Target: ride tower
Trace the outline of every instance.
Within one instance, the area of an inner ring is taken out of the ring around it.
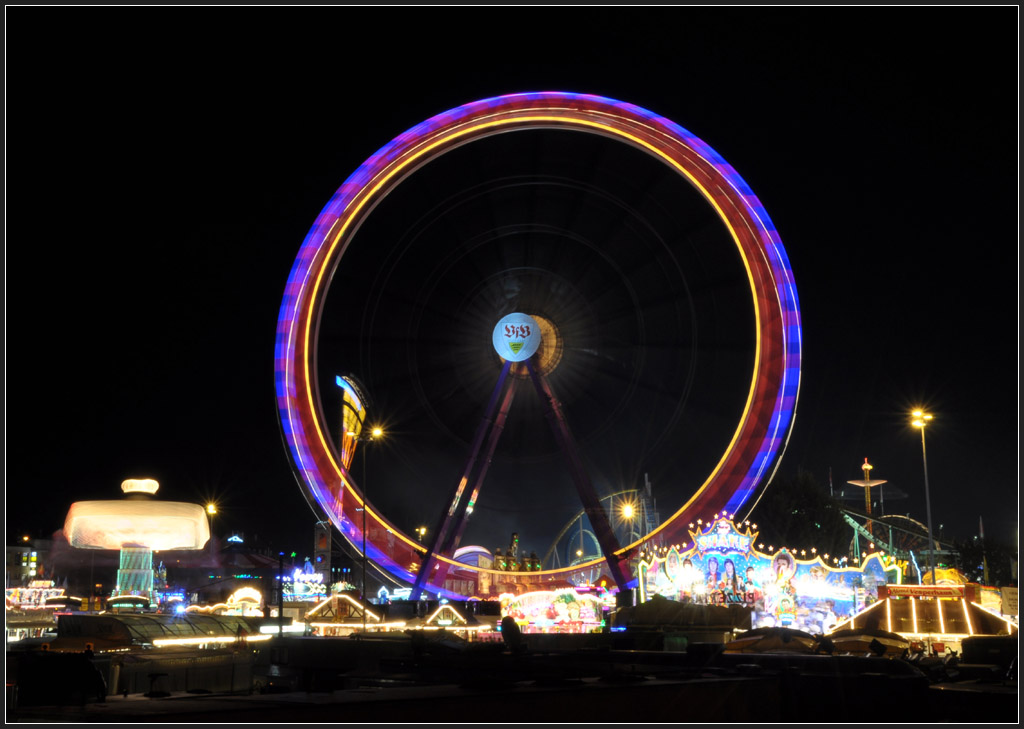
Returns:
[[[160,484],[152,479],[126,479],[120,486],[126,498],[118,501],[112,500],[78,501],[72,504],[66,516],[64,533],[71,547],[80,549],[120,550],[120,558],[117,583],[110,597],[135,596],[154,602],[153,578],[154,574],[153,552],[163,550],[201,550],[211,537],[207,512],[198,504],[159,501],[154,498]]]
[[[857,480],[850,480],[846,483],[864,488],[866,522],[865,527],[868,533],[873,536],[874,534],[871,517],[872,513],[871,488],[877,486],[887,483],[887,480],[870,479],[870,472],[874,467],[869,462],[866,456],[861,467],[864,475],[863,479]]]

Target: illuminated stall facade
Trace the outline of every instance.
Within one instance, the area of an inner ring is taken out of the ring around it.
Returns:
[[[993,590],[973,583],[962,584],[916,585],[881,585],[878,590],[878,601],[840,623],[837,629],[849,632],[860,630],[883,630],[901,635],[910,642],[911,651],[940,655],[949,650],[961,653],[963,640],[977,636],[1017,636],[1018,628],[1011,616],[1001,614],[1000,610],[982,603],[984,593]]]
[[[311,635],[326,636],[346,636],[365,630],[372,632],[403,630],[406,624],[404,620],[388,622],[381,611],[372,609],[351,593],[332,594],[304,614],[304,623],[309,626]]]
[[[551,591],[535,591],[516,595],[508,593],[500,595],[501,617],[512,616],[523,633],[582,633],[599,632],[607,625],[608,614],[615,606],[614,594],[605,590],[581,592],[575,588],[562,588]]]
[[[48,606],[48,601],[66,596],[64,588],[55,586],[52,580],[35,580],[23,587],[11,587],[5,588],[5,600],[8,608],[43,608]]]
[[[696,531],[689,531],[693,543],[672,546],[657,554],[644,555],[637,566],[639,601],[646,601],[657,595],[684,603],[715,605],[744,605],[752,609],[752,627],[788,627],[816,634],[827,633],[843,620],[861,611],[878,600],[878,586],[900,582],[901,572],[897,563],[882,553],[868,554],[860,567],[840,567],[827,565],[828,555],[797,553],[784,548],[763,552],[756,546],[758,534],[747,524],[742,532],[729,518],[717,517],[706,524],[698,521]]]
[[[421,618],[417,617],[409,620],[406,625],[406,630],[441,631],[447,631],[467,640],[471,641],[488,640],[501,640],[494,618],[480,620],[477,616],[465,614],[445,599],[441,599],[435,610]]]

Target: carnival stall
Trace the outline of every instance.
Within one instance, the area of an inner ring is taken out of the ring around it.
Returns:
[[[502,617],[511,616],[525,633],[581,633],[598,632],[607,624],[607,613],[615,607],[614,594],[602,589],[593,592],[586,588],[569,588],[547,591],[535,591],[517,595],[506,593],[499,597]]]
[[[859,566],[845,566],[839,558],[828,564],[829,555],[765,546],[757,541],[758,534],[747,521],[740,530],[728,517],[717,517],[705,524],[700,520],[690,532],[692,542],[653,549],[641,557],[637,571],[640,602],[644,602],[657,595],[684,603],[746,606],[752,610],[752,628],[787,627],[818,635],[829,632],[841,621],[859,612],[878,600],[878,586],[901,581],[901,570],[895,561],[880,551],[867,555]]]

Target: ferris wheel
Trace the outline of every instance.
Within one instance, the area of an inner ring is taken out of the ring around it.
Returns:
[[[678,540],[697,517],[738,512],[777,465],[792,425],[799,388],[801,347],[799,307],[788,259],[768,214],[741,177],[710,147],[671,121],[633,105],[598,96],[547,91],[490,98],[444,112],[399,135],[355,170],[324,208],[303,242],[289,277],[278,321],[275,374],[280,422],[298,482],[311,505],[390,579],[441,595],[448,570],[468,568],[453,557],[464,544],[501,543],[513,531],[543,547],[582,505],[598,548],[589,564],[556,567],[523,577],[550,578],[590,565],[604,570],[621,589],[632,579],[626,565],[646,539]],[[633,488],[644,471],[653,471],[663,516],[641,535],[616,533],[604,497]],[[387,437],[371,445],[358,429],[381,420]],[[375,413],[365,409],[364,391],[373,392]]]

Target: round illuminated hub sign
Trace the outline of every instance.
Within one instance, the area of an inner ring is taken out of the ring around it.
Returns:
[[[541,342],[541,328],[535,319],[528,315],[520,313],[512,313],[502,318],[493,329],[492,342],[495,350],[503,359],[514,362],[525,361],[536,352]]]

